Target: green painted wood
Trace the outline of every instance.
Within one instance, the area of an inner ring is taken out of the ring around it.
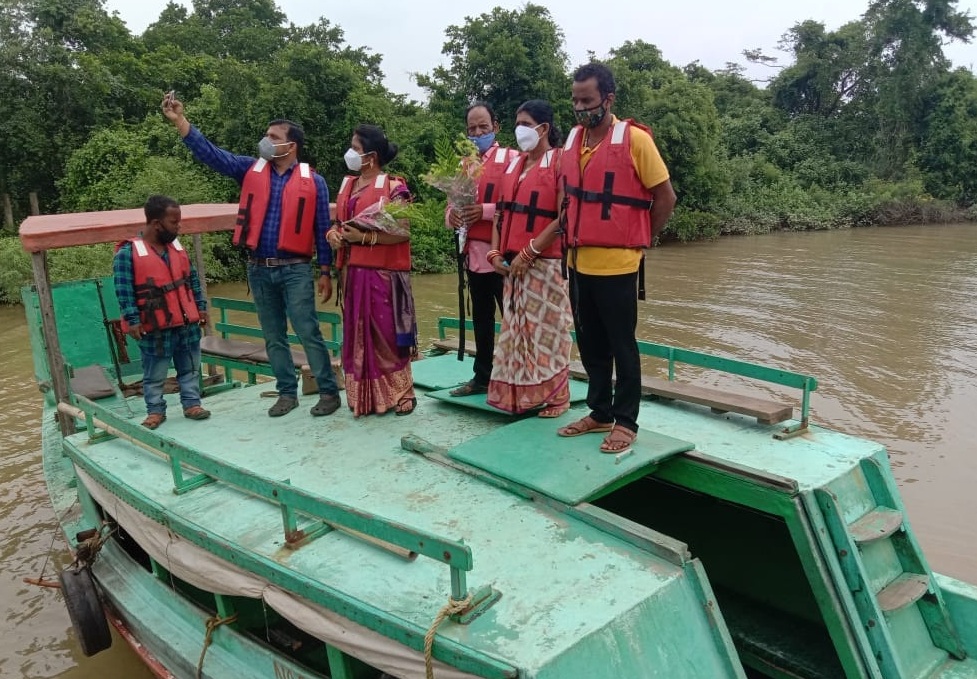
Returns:
[[[93,570],[102,591],[141,644],[153,654],[170,672],[179,677],[194,677],[204,640],[206,620],[210,614],[174,593],[168,580],[158,580],[150,573],[137,566],[113,543],[109,542],[101,552]],[[204,662],[204,679],[225,679],[229,677],[244,679],[266,679],[285,676],[297,679],[314,679],[308,670],[277,653],[269,646],[222,628],[215,633]]]
[[[815,496],[836,550],[836,554],[841,564],[846,583],[858,610],[858,619],[865,625],[869,641],[884,677],[903,677],[903,672],[890,631],[876,598],[875,593],[865,572],[858,546],[847,531],[847,525],[841,507],[841,499],[830,490],[815,490]]]
[[[891,540],[902,566],[908,573],[923,576],[927,581],[927,595],[918,600],[919,611],[925,621],[934,645],[948,652],[958,659],[966,658],[966,652],[947,609],[940,590],[922,550],[910,526],[906,522],[902,530],[892,535]],[[898,491],[886,458],[878,456],[862,460],[860,466],[870,490],[880,503],[903,510],[898,495]]]
[[[474,361],[472,357],[466,356],[464,361],[458,361],[456,355],[444,355],[440,356],[428,356],[411,364],[411,371],[415,386],[433,390],[449,389],[472,379]]]
[[[424,393],[428,397],[442,401],[450,405],[477,409],[513,417],[521,417],[527,415],[507,413],[486,403],[486,394],[476,394],[465,396],[451,396],[451,389],[442,389],[435,391],[431,391]],[[570,381],[570,404],[579,403],[586,400],[587,394],[587,384],[576,381]]]
[[[748,479],[738,477],[736,473],[727,469],[713,467],[708,462],[692,458],[674,457],[663,464],[656,470],[655,475],[661,478],[715,497],[770,513],[779,516],[783,516],[790,511],[791,496],[783,490],[756,483]]]
[[[265,410],[257,389],[245,388],[224,393],[208,402],[214,418],[202,423],[174,419],[158,430],[177,440],[193,440],[199,449],[266,476],[286,477],[308,489],[325,489],[353,507],[367,501],[372,513],[405,519],[439,533],[452,525],[476,554],[477,564],[468,580],[474,588],[491,582],[503,595],[498,603],[466,627],[446,623],[435,642],[435,656],[456,644],[532,669],[546,666],[558,656],[569,659],[598,647],[581,646],[577,640],[598,631],[622,640],[633,622],[628,613],[647,600],[643,615],[654,615],[656,592],[681,576],[680,570],[614,536],[550,509],[547,503],[530,502],[411,453],[402,452],[398,441],[412,431],[424,432],[434,450],[491,430],[496,424],[479,412],[450,408],[430,399],[410,418],[355,418],[341,411],[323,428],[321,419],[302,417],[254,419]],[[335,531],[292,553],[281,549],[281,511],[261,500],[215,484],[178,497],[169,490],[167,463],[118,440],[92,445],[79,441],[100,468],[111,470],[148,505],[139,510],[165,523],[177,534],[198,542],[253,571],[282,578],[283,586],[344,615],[386,614],[390,621],[386,631],[414,647],[444,601],[448,586],[446,570],[424,560],[406,563],[373,547]],[[716,662],[710,636],[695,636],[694,646],[712,663]],[[678,658],[670,655],[659,676],[665,677]],[[540,644],[539,619],[546,619],[546,644]],[[499,526],[519,528],[500,538]],[[592,677],[570,671],[560,679]],[[644,643],[655,647],[653,636]]]
[[[877,677],[877,669],[871,661],[866,665],[861,649],[868,649],[868,643],[861,624],[853,628],[848,612],[856,612],[853,603],[835,588],[836,572],[832,568],[834,561],[824,558],[822,539],[827,539],[827,532],[819,512],[810,512],[807,505],[814,500],[808,492],[794,497],[793,511],[785,516],[788,528],[819,609],[824,623],[845,672],[845,676],[858,677]]]
[[[379,608],[365,604],[326,585],[322,581],[284,569],[276,560],[237,549],[226,540],[179,515],[167,512],[159,505],[148,501],[119,479],[94,463],[67,439],[65,446],[70,458],[118,498],[151,518],[170,527],[175,533],[230,563],[235,564],[287,590],[336,612],[364,626],[416,650],[422,650],[424,629],[412,626]],[[487,679],[515,679],[516,673],[512,667],[442,637],[435,645],[433,653],[439,660]]]
[[[599,434],[566,438],[556,436],[556,429],[579,418],[582,412],[570,411],[559,418],[549,419],[530,417],[497,429],[478,438],[466,441],[448,452],[451,458],[480,468],[535,490],[570,505],[593,500],[620,485],[647,474],[664,459],[693,448],[694,444],[647,430],[641,430],[630,453],[614,455],[600,453],[598,449],[602,438]]]
[[[637,341],[640,354],[707,368],[804,390],[814,391],[817,387],[817,381],[812,377],[789,371],[776,369],[756,364],[646,341]]]
[[[218,480],[276,504],[285,504],[290,508],[333,524],[337,524],[404,548],[448,565],[453,569],[472,570],[472,550],[461,543],[329,499],[293,486],[289,483],[266,478],[247,469],[232,465],[217,457],[200,452],[154,431],[150,431],[120,418],[110,411],[91,401],[80,399],[82,408],[88,413],[111,425],[133,439],[137,440],[167,456],[173,473],[177,495]],[[182,463],[202,472],[192,478],[184,480],[181,473]]]

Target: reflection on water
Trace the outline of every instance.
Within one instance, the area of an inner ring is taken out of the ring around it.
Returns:
[[[974,226],[931,226],[893,229],[871,229],[731,238],[712,243],[673,245],[648,253],[648,301],[641,304],[639,336],[663,343],[690,347],[814,375],[820,384],[811,401],[814,422],[876,440],[887,446],[914,526],[933,565],[942,572],[977,581],[977,547],[967,523],[977,512],[975,437],[967,427],[977,404],[977,235]],[[0,677],[150,678],[118,637],[111,651],[84,660],[68,632],[69,622],[58,593],[22,584],[22,578],[38,575],[51,549],[55,520],[46,500],[38,450],[39,398],[33,382],[22,310],[0,308],[0,425],[2,452],[0,456],[0,530],[6,539],[0,543],[0,602]],[[457,314],[456,278],[449,275],[414,278],[422,344],[436,336],[436,316]],[[688,371],[706,384],[735,384],[737,389],[772,394],[787,393],[723,376]],[[212,286],[211,295],[245,297],[244,284]],[[47,573],[63,565],[64,544],[58,536]]]

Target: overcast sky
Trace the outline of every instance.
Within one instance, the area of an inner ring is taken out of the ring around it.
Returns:
[[[637,0],[563,0],[555,2],[537,0],[536,4],[547,6],[555,22],[562,28],[572,67],[585,62],[589,50],[601,57],[628,40],[640,39],[658,46],[666,60],[679,67],[696,60],[711,70],[721,68],[730,60],[750,67],[750,77],[766,77],[770,70],[748,65],[741,54],[743,49],[761,47],[767,54],[782,56],[776,49],[777,40],[795,23],[809,19],[823,22],[830,31],[860,16],[868,6],[868,0],[823,0],[813,3],[784,0],[754,0],[744,3],[721,0],[686,0],[682,2],[641,2]],[[424,96],[409,77],[412,72],[428,73],[445,60],[441,52],[446,26],[463,24],[466,17],[476,17],[498,6],[514,10],[526,5],[525,1],[492,0],[415,0],[411,2],[384,0],[357,2],[325,2],[310,0],[278,0],[279,6],[291,22],[300,25],[315,23],[321,15],[342,28],[347,42],[354,47],[365,46],[382,55],[387,88],[420,99]],[[134,34],[140,34],[157,19],[167,0],[106,0],[107,10],[116,11]],[[954,64],[974,70],[977,59],[977,44],[951,43],[944,51]],[[977,17],[977,0],[959,0],[957,7]],[[190,0],[181,2],[191,8]]]

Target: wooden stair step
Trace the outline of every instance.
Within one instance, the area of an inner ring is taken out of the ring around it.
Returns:
[[[667,399],[684,401],[706,406],[717,412],[734,412],[756,418],[761,424],[774,424],[793,418],[793,409],[791,405],[769,400],[673,380],[668,380],[642,375],[642,390],[644,394]]]
[[[876,596],[880,609],[884,612],[893,612],[916,602],[928,591],[930,584],[929,576],[912,573],[904,573],[879,591]]]
[[[849,531],[857,544],[863,544],[889,537],[895,533],[902,527],[904,518],[902,512],[888,507],[879,506],[872,510],[849,525]]]

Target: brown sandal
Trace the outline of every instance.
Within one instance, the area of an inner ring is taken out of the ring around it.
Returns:
[[[589,414],[579,420],[561,428],[557,432],[559,436],[566,437],[573,437],[590,433],[597,433],[610,432],[613,427],[613,423],[602,423],[594,420]]]
[[[466,396],[487,393],[488,389],[488,385],[483,385],[476,383],[473,379],[471,381],[464,383],[450,391],[449,394],[454,397]]]
[[[541,418],[554,418],[559,417],[569,410],[570,404],[568,403],[564,403],[562,404],[558,404],[548,405],[537,413],[537,416]]]
[[[142,426],[153,431],[160,426],[166,419],[166,415],[158,413],[150,413],[142,423]]]
[[[620,425],[615,425],[608,435],[604,439],[600,447],[602,453],[616,454],[624,452],[630,449],[637,436],[637,432],[632,431]]]

